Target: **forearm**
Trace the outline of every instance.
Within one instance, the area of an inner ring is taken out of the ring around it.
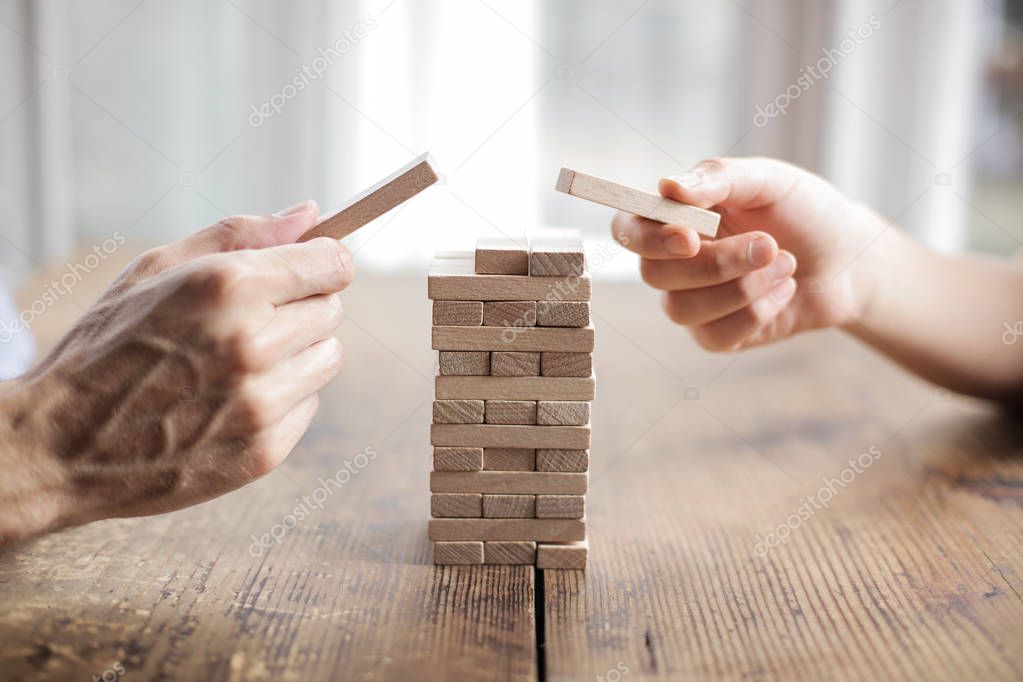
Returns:
[[[1016,264],[991,258],[945,256],[928,250],[892,228],[884,233],[871,248],[870,264],[864,269],[873,294],[856,320],[845,326],[849,332],[924,378],[959,392],[1015,403],[1023,396],[1023,339],[1006,333],[1023,317],[1023,270]]]

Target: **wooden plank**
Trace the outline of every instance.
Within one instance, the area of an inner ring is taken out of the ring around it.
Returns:
[[[483,424],[485,409],[484,401],[464,399],[446,399],[442,400],[435,400],[433,404],[433,424],[447,424],[468,425]],[[435,443],[435,445],[471,445],[466,443]]]
[[[320,221],[317,226],[299,238],[300,242],[324,236],[336,239],[341,239],[404,202],[438,181],[440,175],[428,153],[424,153],[349,200],[344,207],[329,217]]]
[[[483,321],[483,303],[479,301],[451,301],[435,300],[432,305],[432,324],[443,326],[481,326]]]
[[[434,493],[475,493],[498,494],[546,494],[550,495],[585,494],[588,483],[588,474],[572,473],[529,472],[496,472],[492,471],[472,472],[439,472],[435,471],[430,473],[430,490]]]
[[[585,269],[585,259],[582,239],[578,230],[560,229],[562,230],[548,229],[538,234],[531,240],[529,262],[531,276],[581,276]]]
[[[537,325],[537,301],[489,301],[483,303],[483,326],[510,327],[532,327]]]
[[[482,496],[474,493],[446,493],[431,495],[431,516],[436,517],[482,517]]]
[[[491,355],[491,375],[508,377],[515,376],[539,376],[541,367],[541,353],[537,352],[493,351]]]
[[[484,494],[483,499],[483,518],[536,518],[536,495],[524,494]],[[551,516],[547,518],[582,518],[574,516]]]
[[[581,520],[553,519],[430,519],[428,523],[429,539],[437,541],[462,541],[467,540],[500,541],[571,542],[585,539],[585,522]]]
[[[484,448],[470,447],[434,447],[433,468],[438,471],[477,471],[483,469],[484,457]]]
[[[588,556],[588,542],[584,540],[578,542],[559,544],[537,544],[536,567],[543,570],[554,569],[585,570],[587,564]]]
[[[583,328],[525,327],[520,328],[506,327],[483,327],[434,326],[432,330],[432,347],[436,350],[536,351],[592,352],[594,345],[594,330],[592,326]]]
[[[517,240],[505,237],[482,237],[477,240],[475,252],[474,268],[475,274],[496,275],[529,275],[529,255],[527,242],[524,237]]]
[[[492,471],[532,471],[536,469],[536,451],[532,449],[516,448],[485,448],[483,456],[483,470]]]
[[[589,277],[537,277],[506,275],[477,275],[474,271],[472,253],[467,253],[461,258],[435,258],[432,262],[428,279],[428,298],[439,300],[497,301],[502,300],[558,300],[589,301],[591,294],[591,282]]]
[[[537,421],[537,401],[531,401],[487,400],[485,404],[485,411],[484,422],[488,424],[506,424],[535,425]]]
[[[709,237],[715,237],[721,218],[718,213],[677,202],[659,195],[568,169],[562,167],[556,185],[556,190],[568,194],[663,223],[686,225]]]
[[[581,495],[536,495],[534,514],[538,518],[553,518],[580,519],[585,516],[585,497]],[[487,516],[486,511],[486,496],[484,496],[484,516]]]
[[[592,353],[545,352],[541,354],[541,375],[547,377],[587,377],[593,375]]]
[[[540,301],[537,305],[537,326],[546,327],[585,327],[590,325],[590,303],[581,301]]]
[[[484,563],[484,543],[476,541],[462,541],[458,542],[433,542],[433,563],[439,565],[471,565]]]
[[[536,543],[527,541],[523,542],[499,542],[484,542],[484,563],[502,565],[531,565],[535,564]]]
[[[590,445],[590,426],[541,426],[470,424],[454,424],[434,423],[431,428],[431,444],[445,446],[508,447],[534,449],[539,448],[588,449]]]
[[[442,376],[489,376],[491,369],[491,360],[490,353],[486,351],[439,351],[439,370]]]
[[[589,467],[589,450],[551,449],[537,449],[536,454],[536,471],[563,472],[587,472]]]
[[[590,419],[590,403],[586,401],[539,401],[537,407],[537,424],[555,426],[556,425],[577,426],[588,424]]]
[[[435,391],[437,399],[498,399],[517,400],[536,399],[559,400],[592,400],[595,396],[595,379],[591,377],[450,377],[435,377]]]

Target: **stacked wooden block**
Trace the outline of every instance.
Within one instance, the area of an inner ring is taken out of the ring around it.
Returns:
[[[581,238],[572,231],[553,231],[533,240],[530,249],[511,240],[481,239],[474,253],[440,253],[434,260],[427,285],[433,304],[433,348],[439,351],[431,442],[434,447],[429,532],[436,564],[534,564],[540,568],[584,568],[587,560],[585,513],[590,437],[590,404],[595,392],[592,359],[594,336],[589,307],[591,284],[586,272]]]

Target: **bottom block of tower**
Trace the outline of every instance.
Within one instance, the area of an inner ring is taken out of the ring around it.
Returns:
[[[484,564],[534,565],[536,556],[536,543],[531,541],[509,542],[484,542]]]
[[[508,541],[571,542],[585,540],[585,521],[581,519],[486,519],[464,518],[434,518],[429,520],[428,528],[429,540],[448,542],[457,541]]]
[[[459,541],[455,542],[433,542],[433,563],[441,565],[475,565],[484,563],[484,543],[477,541]]]
[[[564,544],[541,544],[537,545],[536,562],[536,567],[540,569],[577,569],[581,570],[586,568],[588,553],[588,541],[583,541]]]

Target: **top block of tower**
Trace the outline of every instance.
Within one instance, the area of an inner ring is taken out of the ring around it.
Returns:
[[[480,238],[477,242],[475,253],[475,274],[503,275],[529,275],[529,252],[524,237],[520,242],[509,238]]]
[[[543,277],[550,276],[581,276],[585,268],[585,259],[582,240],[578,230],[556,229],[542,231],[531,241],[530,264],[530,275]]]

